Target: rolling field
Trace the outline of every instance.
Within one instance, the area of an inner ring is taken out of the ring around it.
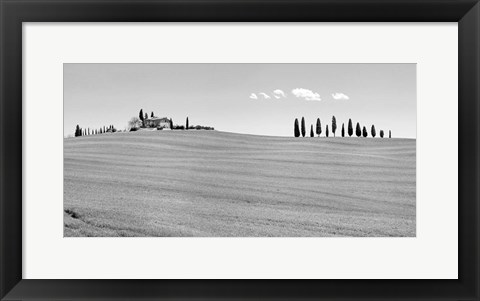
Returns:
[[[98,135],[64,139],[64,236],[207,236],[225,237],[278,236],[287,237],[310,236],[416,236],[416,141],[411,139],[321,138],[289,138],[256,136],[213,131],[147,131]]]

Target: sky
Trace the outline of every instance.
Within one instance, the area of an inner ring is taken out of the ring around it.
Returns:
[[[346,128],[349,118],[370,130],[371,124],[375,125],[377,136],[382,128],[387,134],[390,129],[393,137],[416,138],[416,64],[64,64],[64,137],[73,135],[76,125],[85,128],[98,128],[112,124],[119,130],[128,129],[128,121],[142,110],[150,115],[153,110],[155,116],[172,118],[174,124],[184,124],[188,115],[190,125],[214,126],[216,130],[239,133],[274,136],[293,136],[293,126],[295,118],[305,118],[308,130],[320,117],[324,134],[325,125],[329,123],[330,133],[332,116],[336,116],[338,136],[343,122]]]

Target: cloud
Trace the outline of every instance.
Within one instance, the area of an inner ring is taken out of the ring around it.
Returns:
[[[342,93],[335,93],[331,94],[334,99],[337,100],[348,100],[349,98],[348,96]]]
[[[258,99],[257,95],[254,93],[250,93],[252,94],[248,97],[251,99],[255,99],[254,100]]]
[[[277,89],[273,91],[274,96],[277,100],[278,99],[282,97],[284,98],[286,97],[285,93],[281,90],[279,89]]]
[[[263,99],[270,99],[271,98],[268,94],[261,92],[258,94],[261,95],[265,98]]]
[[[300,88],[296,88],[291,91],[293,95],[297,97],[298,98],[302,98],[308,101],[321,101],[320,95],[317,93],[307,89]]]

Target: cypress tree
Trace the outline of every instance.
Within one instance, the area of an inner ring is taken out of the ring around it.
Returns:
[[[348,128],[348,135],[351,137],[353,134],[353,128],[352,121],[353,120],[349,119]]]
[[[363,130],[363,137],[367,137],[368,133],[366,128],[364,125]]]
[[[143,114],[143,110],[142,108],[139,112],[139,118],[142,122],[142,126],[145,126],[144,116]],[[104,133],[105,131],[105,126],[104,128]]]
[[[326,137],[330,136],[329,135],[328,123],[326,126]]]
[[[75,130],[75,137],[81,136],[80,135],[80,128],[78,124],[77,123]]]
[[[305,137],[306,132],[305,127],[305,122],[304,117],[302,117],[301,124],[301,131],[302,137]]]
[[[356,136],[359,137],[362,135],[360,126],[358,122],[357,121],[356,128]]]
[[[380,137],[383,138],[384,136],[384,131],[382,130],[380,130]]]
[[[322,131],[321,127],[321,123],[320,118],[317,118],[316,129],[316,133],[319,137]]]
[[[391,130],[389,130],[389,138],[391,138]]]
[[[313,124],[311,126],[310,137],[314,137]]]
[[[336,121],[336,119],[334,115],[332,118],[332,131],[334,135],[335,138],[335,133],[337,128]]]
[[[342,127],[341,134],[342,137],[345,137],[345,134],[344,123],[342,123]]]
[[[376,130],[374,125],[372,125],[371,130],[371,135],[374,139],[376,135]]]
[[[90,135],[90,128],[88,128],[88,135]]]
[[[154,112],[152,110],[151,114],[151,118],[155,117],[154,116]]]
[[[299,123],[297,117],[294,122],[294,137],[299,137],[300,135]]]
[[[173,122],[171,117],[169,121],[170,121],[170,129],[173,130]]]
[[[186,121],[186,130],[188,130],[189,126],[189,120],[187,116]]]

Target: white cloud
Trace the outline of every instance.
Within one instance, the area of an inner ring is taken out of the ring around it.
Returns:
[[[320,95],[317,93],[307,89],[300,88],[296,88],[291,91],[293,95],[297,97],[298,98],[302,98],[308,101],[321,101]]]
[[[250,97],[248,98],[253,99],[255,100],[258,99],[257,95],[255,93],[251,93]]]
[[[342,93],[335,93],[331,94],[334,99],[337,100],[348,100],[349,98],[348,96]]]
[[[278,99],[282,97],[284,98],[286,97],[285,93],[281,90],[279,89],[277,89],[273,91],[274,96],[277,100]]]
[[[263,99],[270,99],[271,98],[268,94],[261,92],[258,94],[261,95],[265,98]]]

